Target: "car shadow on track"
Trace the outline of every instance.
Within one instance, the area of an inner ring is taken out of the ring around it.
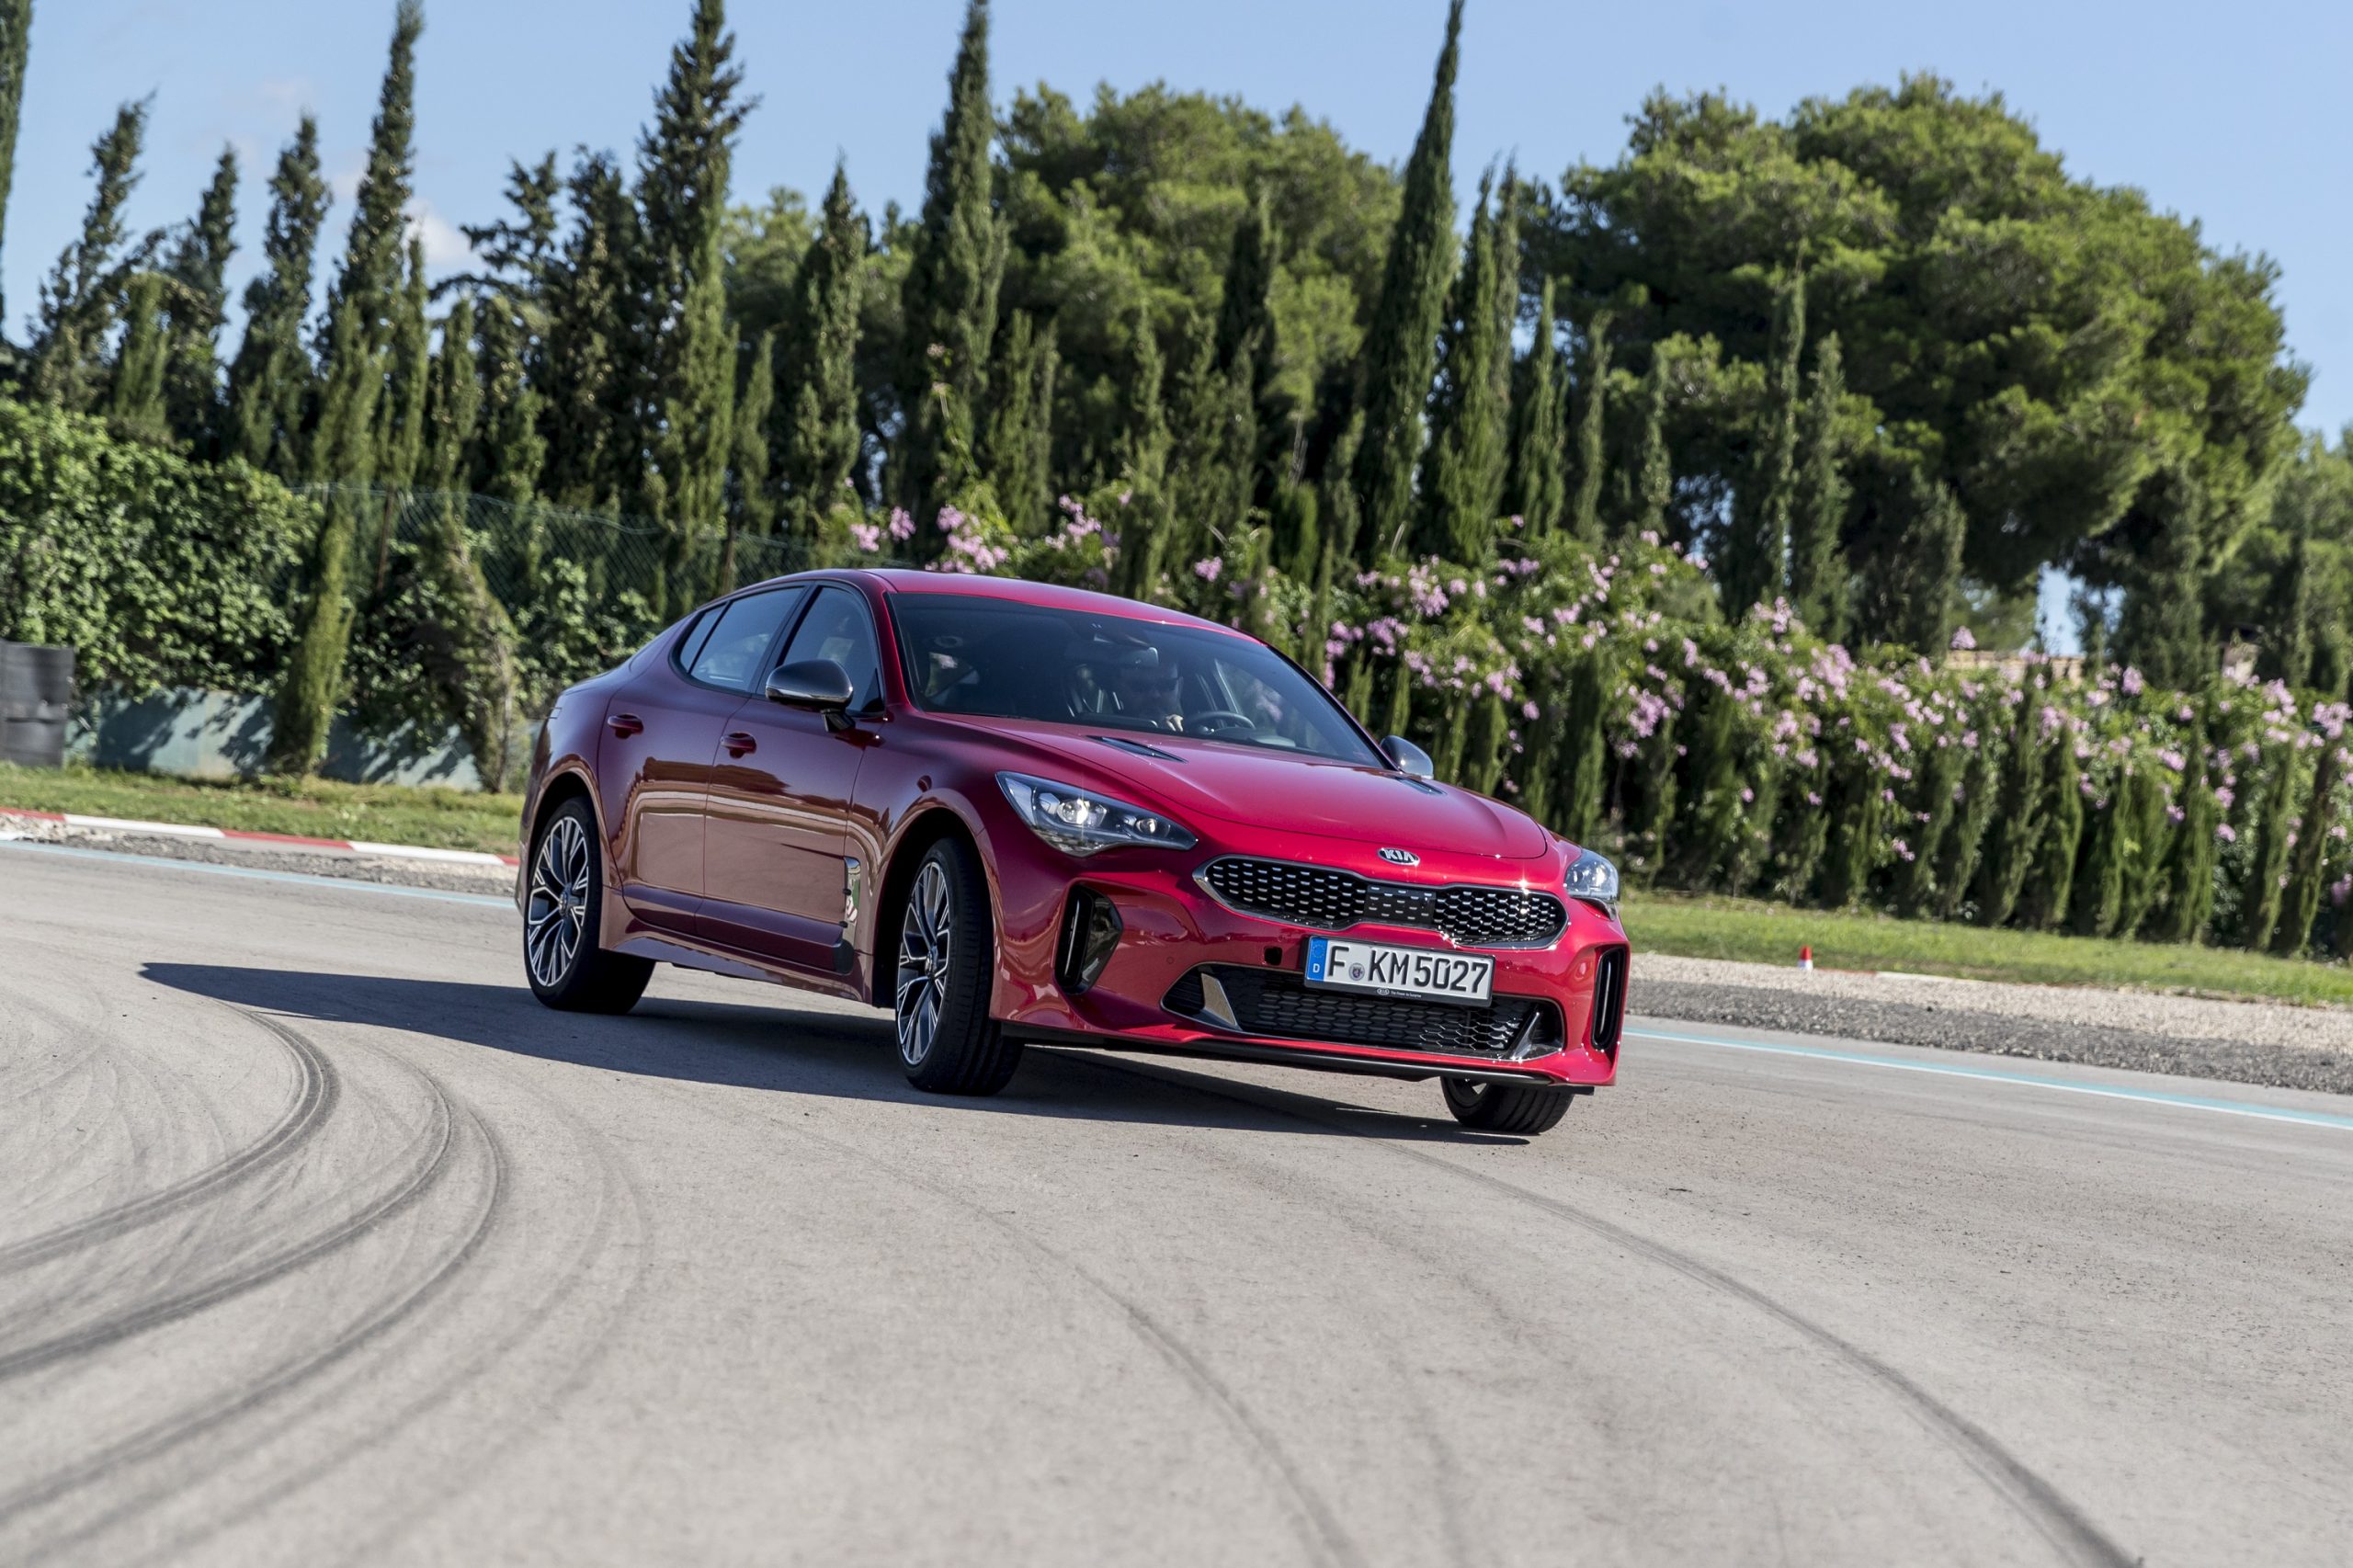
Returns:
[[[625,1017],[551,1012],[517,986],[153,961],[141,972],[158,984],[289,1018],[387,1028],[604,1071],[731,1086],[1007,1114],[1458,1143],[1518,1143],[1527,1142],[1369,1107],[1336,1095],[1293,1092],[1137,1057],[1033,1047],[1007,1091],[983,1099],[923,1095],[910,1086],[898,1070],[891,1023],[884,1015],[649,996]],[[1306,1081],[1345,1085],[1345,1077],[1302,1074]]]

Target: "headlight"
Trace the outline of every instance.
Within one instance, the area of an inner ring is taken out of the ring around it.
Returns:
[[[1564,889],[1568,895],[1601,908],[1614,917],[1620,899],[1620,885],[1618,869],[1607,858],[1590,850],[1584,850],[1569,869],[1564,879]]]
[[[1000,773],[996,779],[1011,805],[1023,821],[1048,843],[1074,856],[1086,856],[1108,847],[1142,846],[1177,849],[1191,848],[1196,839],[1186,828],[1167,819],[1119,800],[1040,778],[1011,773]]]

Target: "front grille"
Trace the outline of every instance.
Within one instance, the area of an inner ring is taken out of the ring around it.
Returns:
[[[1499,994],[1486,1009],[1312,989],[1288,971],[1211,966],[1187,973],[1169,991],[1163,1004],[1172,1012],[1222,1027],[1222,1021],[1209,1016],[1205,973],[1218,980],[1240,1032],[1251,1035],[1449,1054],[1520,1059],[1551,1052],[1562,1040],[1558,1011],[1550,1002]]]
[[[1264,859],[1228,856],[1202,869],[1199,879],[1221,902],[1240,912],[1306,926],[1336,931],[1368,923],[1440,931],[1462,946],[1475,948],[1543,947],[1557,938],[1566,926],[1567,912],[1561,899],[1545,892],[1469,885],[1435,887],[1373,880],[1348,871]]]

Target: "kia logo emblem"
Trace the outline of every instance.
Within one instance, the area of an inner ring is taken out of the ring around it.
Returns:
[[[1408,850],[1388,847],[1381,847],[1378,852],[1383,860],[1395,865],[1406,867],[1418,866],[1419,856]]]

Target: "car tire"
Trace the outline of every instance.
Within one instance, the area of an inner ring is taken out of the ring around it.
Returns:
[[[989,1015],[990,986],[995,966],[994,926],[987,883],[973,848],[960,837],[949,836],[933,845],[919,862],[900,918],[892,992],[901,1065],[911,1085],[930,1093],[990,1096],[1005,1088],[1019,1065],[1022,1050]]]
[[[1448,1078],[1441,1085],[1448,1108],[1461,1124],[1483,1131],[1533,1137],[1552,1129],[1563,1119],[1577,1096],[1572,1089]]]
[[[649,960],[607,951],[599,946],[604,884],[597,822],[587,801],[574,797],[546,817],[534,838],[528,874],[524,938],[525,970],[533,993],[546,1006],[563,1011],[615,1015],[628,1013],[645,991],[654,965]]]

